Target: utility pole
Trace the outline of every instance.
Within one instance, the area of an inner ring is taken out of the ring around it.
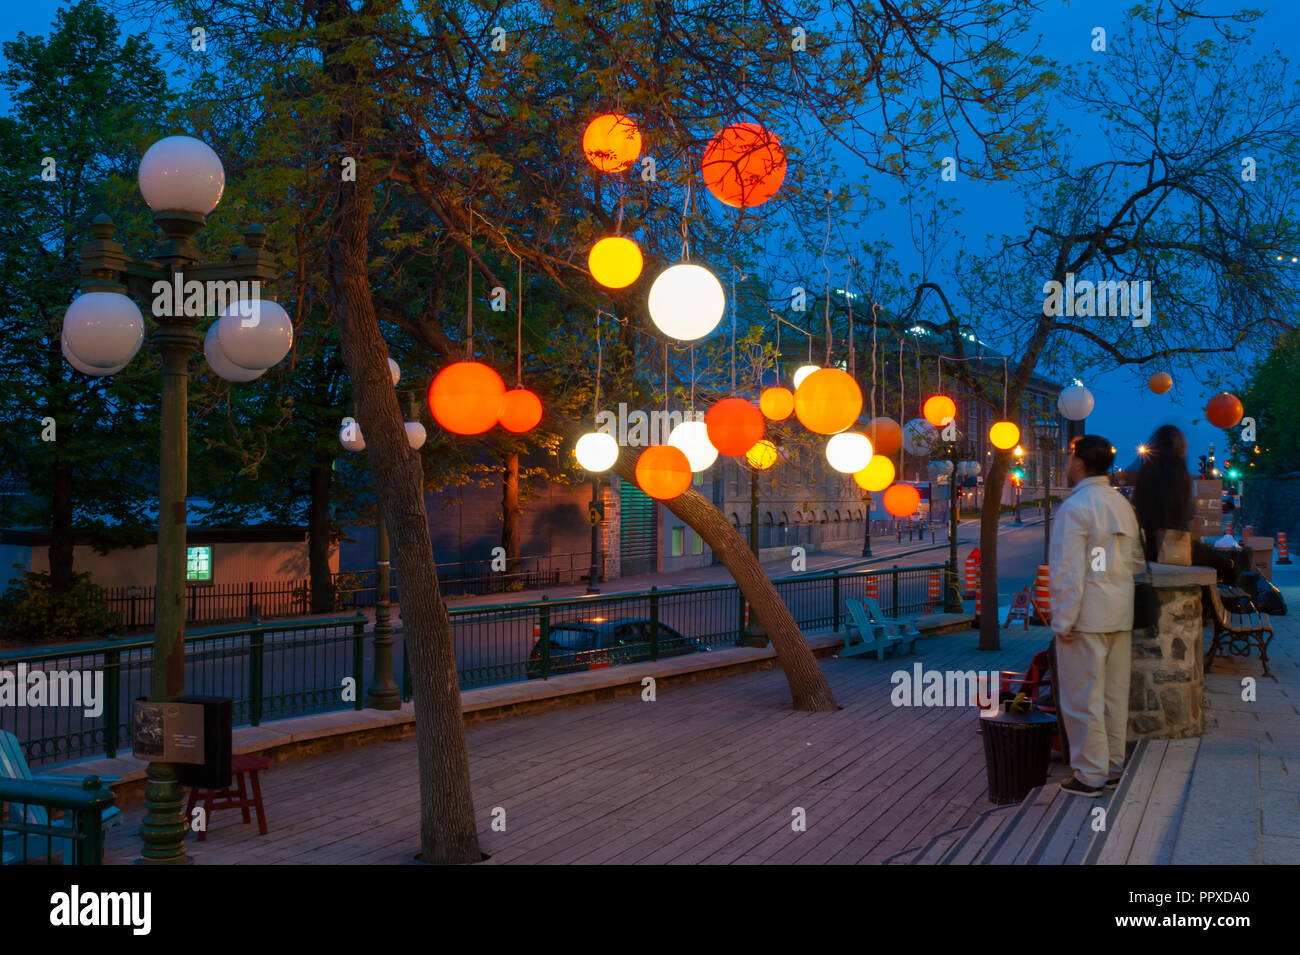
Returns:
[[[949,564],[950,570],[945,589],[945,613],[961,613],[963,609],[961,594],[958,582],[958,546],[957,539],[960,514],[960,505],[958,495],[958,466],[959,452],[957,442],[949,443],[949,454],[952,467],[949,477]]]

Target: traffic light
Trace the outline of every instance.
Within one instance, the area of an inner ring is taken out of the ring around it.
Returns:
[[[1209,459],[1207,455],[1201,455],[1198,457],[1199,471],[1199,475],[1201,479],[1205,479],[1209,476],[1210,468]]]
[[[1022,487],[1025,475],[1024,470],[1020,468],[1016,468],[1011,473],[1012,480],[1015,487]]]

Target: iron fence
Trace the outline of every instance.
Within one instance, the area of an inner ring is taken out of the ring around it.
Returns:
[[[461,689],[467,689],[736,646],[753,619],[740,589],[734,584],[706,586],[451,609],[449,613]],[[231,698],[235,723],[257,725],[264,720],[348,708],[361,709],[373,675],[373,648],[366,643],[364,615],[296,622],[269,622],[186,631],[185,684],[188,694]],[[16,733],[33,764],[129,749],[131,702],[151,695],[152,639],[139,638],[0,653],[0,671],[9,671],[17,689],[26,674],[87,674],[103,683],[94,706],[0,706],[0,727]],[[797,575],[772,582],[800,628],[840,630],[844,624],[844,601],[874,597],[886,614],[893,616],[930,612],[941,606],[944,563],[923,566]],[[411,682],[404,635],[399,633],[402,699],[411,700]]]

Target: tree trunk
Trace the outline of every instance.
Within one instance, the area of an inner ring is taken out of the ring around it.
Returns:
[[[439,588],[424,500],[424,480],[418,454],[408,444],[401,407],[387,368],[388,348],[381,335],[374,306],[368,260],[372,202],[368,172],[358,169],[357,182],[337,182],[329,243],[330,280],[334,290],[341,349],[353,386],[367,453],[397,564],[402,571],[402,612],[411,671],[420,783],[420,858],[427,863],[475,863],[481,861],[451,626]],[[328,39],[323,46],[323,66],[338,90],[364,89],[368,79],[360,73],[356,51],[358,20],[352,20],[347,40]],[[341,112],[335,131],[342,154],[363,158],[370,122],[363,107],[354,104]],[[351,18],[350,6],[338,2],[329,8],[330,18]]]
[[[332,482],[331,458],[326,452],[318,451],[309,475],[310,500],[308,520],[308,544],[311,599],[311,612],[316,613],[326,613],[333,610],[334,600],[329,555],[332,542],[332,529],[330,517],[330,506]]]
[[[997,450],[994,455],[985,483],[980,530],[981,572],[980,578],[981,602],[980,634],[978,648],[982,650],[1000,650],[1000,623],[998,616],[997,546],[1002,492],[1013,451]]]
[[[519,455],[517,451],[511,451],[505,457],[503,475],[502,517],[503,522],[501,544],[506,556],[506,574],[516,574],[519,569],[520,548],[519,527],[520,512],[519,501]]]
[[[73,481],[71,465],[65,461],[58,461],[54,464],[51,497],[51,538],[48,554],[52,591],[58,594],[66,593],[71,589],[73,581],[74,549],[72,521],[73,513],[73,503],[72,499]]]
[[[785,673],[795,709],[816,712],[833,711],[839,709],[829,685],[797,623],[745,540],[719,509],[691,487],[681,495],[663,503],[687,525],[696,531],[731,574],[769,638]],[[543,426],[573,441],[587,430],[577,422],[548,414]],[[613,469],[627,482],[635,483],[635,462],[639,451],[624,448]]]

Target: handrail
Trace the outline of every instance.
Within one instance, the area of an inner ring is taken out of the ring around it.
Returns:
[[[0,803],[12,806],[39,806],[72,814],[62,825],[34,823],[26,820],[26,810],[7,819],[0,819],[0,833],[9,832],[22,837],[25,845],[30,839],[37,850],[44,839],[47,854],[53,851],[53,843],[66,841],[74,848],[71,855],[65,850],[63,864],[101,865],[103,860],[103,811],[115,805],[115,796],[98,776],[90,775],[81,779],[79,787],[60,783],[0,778]]]
[[[364,613],[349,617],[300,619],[292,618],[227,627],[186,630],[185,641],[187,645],[193,641],[207,640],[258,633],[293,631],[331,627],[347,627],[370,622]],[[22,648],[0,652],[0,666],[9,661],[29,661],[57,658],[80,654],[106,652],[115,650],[151,648],[155,642],[151,634],[122,639],[111,637],[105,640],[74,644],[62,644],[41,648]]]
[[[525,601],[503,604],[486,604],[469,607],[448,608],[449,616],[454,617],[497,611],[517,611],[540,608],[542,599],[551,610],[559,606],[584,605],[588,606],[636,598],[649,598],[651,591],[646,590],[563,598],[541,598],[536,601]],[[831,572],[823,574],[798,574],[770,579],[774,585],[797,582],[831,581],[837,577],[841,580],[859,576],[888,576],[898,572],[910,572],[947,568],[945,563],[899,567],[893,566],[876,570],[853,570],[846,572]],[[720,584],[654,590],[659,599],[670,596],[730,591],[738,589],[738,584],[734,583]]]

